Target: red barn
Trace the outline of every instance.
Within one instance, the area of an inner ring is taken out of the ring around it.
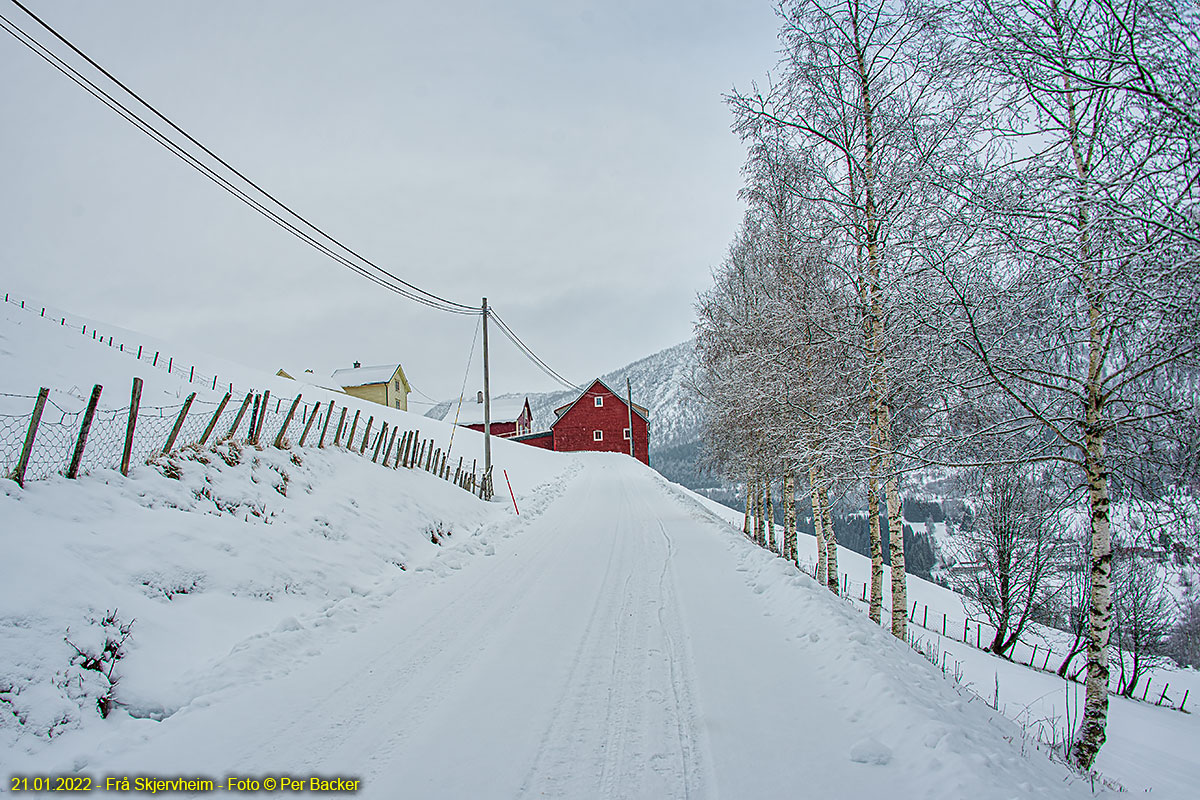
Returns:
[[[625,398],[619,395],[597,378],[591,385],[572,402],[555,410],[556,419],[548,432],[517,437],[518,441],[535,446],[562,452],[583,451],[618,452],[629,453],[631,435],[636,459],[648,465],[648,410],[635,404],[632,408],[632,432],[630,428],[630,410]]]
[[[491,401],[490,433],[495,437],[510,438],[527,434],[532,430],[532,415],[527,398],[505,398]],[[479,391],[477,404],[464,404],[457,412],[457,424],[480,432],[484,431],[483,393]],[[452,405],[444,420],[454,422],[456,410]]]

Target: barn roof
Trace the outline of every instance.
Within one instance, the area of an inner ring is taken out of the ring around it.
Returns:
[[[491,400],[491,424],[516,422],[523,412],[528,404],[528,398],[503,398]],[[458,417],[458,424],[464,426],[484,423],[484,413],[483,404],[472,401],[464,401]],[[455,419],[456,403],[452,403],[442,420],[453,423]]]
[[[354,387],[385,383],[391,380],[399,369],[401,378],[406,388],[410,388],[399,363],[392,363],[383,365],[356,367],[335,370],[330,377],[341,387]]]
[[[554,410],[556,417],[555,421],[551,424],[551,428],[576,404],[584,397],[589,395],[594,387],[599,384],[623,404],[627,401],[610,387],[601,379],[597,378],[571,402]],[[633,403],[633,410],[649,424],[649,413],[646,408]]]

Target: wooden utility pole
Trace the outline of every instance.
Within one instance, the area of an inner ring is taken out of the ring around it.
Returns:
[[[484,444],[485,466],[485,475],[491,472],[490,414],[490,389],[489,366],[488,327],[489,312],[486,296],[482,300],[483,360],[484,421],[485,440]]]
[[[628,376],[626,380],[627,386],[627,410],[628,410],[630,453],[631,457],[635,457],[634,438],[634,431],[632,423],[633,411],[633,406],[631,396],[631,386]]]

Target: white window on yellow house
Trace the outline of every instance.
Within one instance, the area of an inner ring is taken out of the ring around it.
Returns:
[[[602,441],[603,435],[603,430],[594,430],[594,441]]]
[[[395,407],[400,410],[401,405],[400,400],[396,398],[395,403]]]

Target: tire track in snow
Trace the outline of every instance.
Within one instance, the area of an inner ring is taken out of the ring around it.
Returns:
[[[299,750],[302,763],[314,769],[326,764],[339,766],[366,758],[364,777],[369,780],[420,726],[420,720],[452,690],[456,676],[471,662],[471,656],[487,648],[507,621],[521,609],[522,601],[561,554],[565,542],[544,529],[528,532],[547,541],[528,558],[502,557],[500,563],[482,565],[469,573],[455,573],[454,578],[473,578],[411,631],[347,672],[339,683],[307,697],[309,704],[302,714],[283,717],[288,720],[257,747],[243,753],[232,766],[246,770],[261,770],[264,765],[286,760],[294,764]],[[379,719],[390,716],[405,723],[380,726]],[[382,727],[393,733],[381,742],[373,734]],[[400,602],[420,600],[412,597],[396,598]],[[426,589],[444,583],[436,578]]]
[[[572,796],[668,798],[696,798],[706,794],[705,750],[696,729],[695,692],[670,561],[672,543],[645,491],[654,487],[605,470],[601,475],[619,481],[618,491],[604,494],[622,498],[622,504],[607,511],[618,519],[606,529],[612,543],[604,580],[556,705],[557,711],[548,726],[518,796]]]

